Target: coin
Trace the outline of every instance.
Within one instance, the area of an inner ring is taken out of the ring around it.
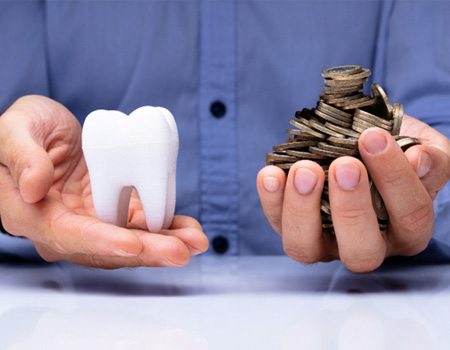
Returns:
[[[391,116],[393,111],[393,108],[388,99],[387,95],[380,85],[376,83],[375,83],[371,85],[371,91],[377,102],[380,101],[384,114],[383,116],[386,117]]]
[[[361,71],[354,74],[340,75],[336,75],[332,77],[332,79],[337,80],[355,80],[367,78],[371,75],[371,73],[370,69],[364,68]]]
[[[302,130],[296,129],[286,129],[286,132],[291,135],[294,135],[295,139],[296,140],[300,141],[301,140],[318,140],[322,139],[315,136],[304,133]]]
[[[396,140],[398,144],[403,151],[405,151],[410,147],[421,144],[420,143],[420,140],[416,138],[410,137],[405,137],[398,140]]]
[[[310,146],[309,149],[310,152],[316,154],[320,155],[324,157],[335,158],[341,157],[343,155],[340,153],[322,149],[316,146]]]
[[[289,156],[296,157],[295,161],[302,159],[324,159],[324,156],[320,154],[311,153],[306,151],[299,151],[291,150],[287,150],[286,152]]]
[[[357,149],[351,149],[349,148],[332,145],[324,142],[318,142],[317,147],[321,148],[321,149],[336,153],[336,154],[340,154],[342,156],[348,155],[351,156],[359,154]]]
[[[331,87],[352,86],[363,85],[367,80],[367,78],[362,78],[364,79],[354,80],[341,80],[325,79],[324,82],[325,87]]]
[[[329,129],[322,124],[316,121],[312,120],[311,121],[311,127],[325,134],[336,137],[340,137],[344,138],[346,136]]]
[[[273,150],[276,151],[280,151],[288,149],[295,149],[304,148],[309,146],[313,146],[317,144],[317,141],[312,140],[308,140],[306,141],[298,141],[285,143],[273,146]]]
[[[293,119],[291,119],[290,123],[294,126],[295,126],[304,131],[304,132],[321,139],[326,139],[327,137],[326,135],[319,132],[313,129],[308,126],[301,123]]]
[[[271,152],[266,154],[266,163],[275,162],[279,162],[283,163],[288,162],[295,162],[297,159],[293,156],[291,156],[285,153],[277,152]]]
[[[329,137],[327,140],[330,144],[335,146],[347,148],[352,149],[357,149],[358,147],[358,139],[356,138],[341,138]]]
[[[326,69],[322,71],[322,76],[325,78],[331,78],[335,79],[336,77],[345,76],[358,73],[362,71],[362,68],[358,65],[344,65]]]
[[[400,148],[404,151],[408,148],[421,143],[417,138],[399,135],[403,116],[403,106],[399,104],[391,105],[386,93],[379,84],[371,84],[371,95],[364,95],[363,87],[371,73],[369,69],[355,65],[330,68],[323,71],[324,87],[315,108],[304,108],[294,113],[295,117],[290,122],[294,128],[285,130],[289,136],[286,142],[273,146],[273,152],[266,154],[266,162],[282,169],[286,174],[294,163],[302,159],[314,161],[322,167],[325,177],[321,199],[320,213],[322,222],[322,229],[328,234],[334,234],[334,228],[329,200],[328,185],[328,169],[333,160],[342,156],[352,156],[361,160],[358,147],[358,140],[362,132],[370,127],[378,127],[389,131],[394,137]],[[369,179],[373,207],[376,214],[380,231],[387,230],[389,223],[389,216],[382,199],[373,182]]]
[[[354,138],[359,138],[360,134],[359,133],[347,128],[338,126],[327,122],[325,125],[326,127],[343,135],[348,136]]]
[[[352,119],[352,114],[349,113],[341,110],[338,108],[332,106],[321,101],[318,104],[318,108],[322,110],[327,110],[333,113],[341,116],[348,119]]]
[[[403,105],[398,103],[394,103],[392,114],[393,116],[393,120],[392,135],[399,135],[402,122],[403,118]]]
[[[343,121],[323,112],[319,110],[316,110],[315,113],[319,116],[325,120],[337,125],[339,125],[347,128],[351,126],[351,122],[349,122]]]
[[[381,127],[381,125],[386,126],[387,130],[391,130],[392,126],[392,121],[381,118],[371,113],[364,111],[360,109],[356,109],[354,113],[354,119],[360,119],[369,123],[375,126],[377,126]]]
[[[371,182],[370,190],[371,192],[372,204],[374,208],[378,220],[380,220],[385,221],[389,219],[388,213],[385,206],[382,198],[373,182]]]
[[[353,124],[357,123],[358,124],[363,127],[367,128],[374,127],[378,127],[384,129],[388,131],[391,131],[392,127],[391,126],[387,126],[383,124],[379,123],[375,124],[368,122],[362,119],[356,117],[356,114],[353,121]]]

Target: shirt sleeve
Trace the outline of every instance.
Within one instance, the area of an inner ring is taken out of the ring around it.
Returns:
[[[450,59],[450,26],[447,21],[450,16],[450,2],[433,2],[421,3],[402,1],[386,1],[380,19],[380,25],[374,71],[374,80],[378,81],[385,87],[392,101],[404,103],[406,113],[423,121],[448,137],[450,136]],[[435,228],[432,240],[427,250],[417,257],[429,260],[450,260],[450,187],[448,183],[440,192],[434,202],[435,214]]]

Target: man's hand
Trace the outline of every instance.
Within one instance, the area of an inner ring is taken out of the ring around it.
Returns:
[[[324,173],[320,166],[311,161],[299,161],[292,166],[287,177],[282,170],[274,166],[267,166],[260,171],[257,178],[257,188],[265,214],[275,231],[281,235],[286,254],[298,262],[309,263],[339,259],[351,270],[357,272],[368,272],[378,268],[386,257],[399,255],[408,256],[416,255],[425,249],[432,236],[434,221],[432,201],[440,189],[446,184],[450,177],[450,143],[448,139],[427,125],[411,117],[404,116],[401,134],[419,138],[423,144],[412,147],[403,153],[392,136],[382,129],[372,128],[365,131],[360,137],[359,150],[364,163],[352,157],[342,157],[334,160],[329,169],[329,193],[335,236],[322,232],[320,210],[320,199],[324,181]],[[389,225],[387,231],[380,232],[372,204],[367,170],[373,180],[383,199],[389,215]]]
[[[27,96],[16,101],[4,114],[0,119],[0,215],[5,228],[10,234],[27,237],[32,240],[40,255],[47,261],[67,260],[84,265],[105,268],[112,268],[142,266],[182,266],[188,263],[190,257],[205,251],[209,244],[199,223],[193,218],[179,216],[175,217],[171,228],[158,233],[151,233],[147,231],[144,214],[138,198],[134,193],[130,202],[129,223],[126,229],[102,222],[96,219],[92,202],[88,172],[81,149],[81,128],[77,120],[65,107],[50,99],[39,96]]]

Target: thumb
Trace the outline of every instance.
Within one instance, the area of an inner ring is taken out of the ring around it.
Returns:
[[[28,203],[36,203],[45,197],[53,182],[54,172],[54,168],[53,163],[44,148],[36,142],[27,126],[21,123],[16,123],[16,125],[11,125],[13,120],[0,118],[0,162],[8,168],[15,183],[18,187],[23,200]]]

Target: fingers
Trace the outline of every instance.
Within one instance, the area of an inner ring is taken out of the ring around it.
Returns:
[[[257,189],[262,207],[265,215],[272,227],[277,233],[281,234],[281,221],[283,201],[286,178],[284,171],[275,166],[266,166],[258,172],[257,181]]]
[[[386,250],[385,240],[379,230],[376,216],[372,204],[367,172],[362,162],[354,158],[348,157],[341,157],[333,162],[329,169],[329,195],[334,228],[341,261],[351,270],[355,272],[369,272],[379,267],[385,258]]]
[[[290,170],[286,185],[282,213],[282,234],[283,246],[286,254],[295,260],[305,263],[311,263],[323,260],[328,260],[336,256],[336,250],[330,236],[322,234],[322,226],[320,210],[321,200],[321,194],[323,189],[324,179],[324,173],[320,166],[314,162],[305,160],[295,163]]]
[[[434,217],[432,202],[430,197],[413,168],[392,136],[385,131],[377,128],[370,128],[363,133],[359,140],[359,151],[383,199],[389,215],[388,255],[415,255],[425,249],[431,237]]]
[[[54,167],[52,162],[44,148],[39,145],[33,138],[31,133],[26,124],[13,118],[6,118],[2,117],[0,120],[0,151],[0,162],[8,168],[16,185],[19,187],[20,193],[24,201],[28,203],[34,203],[42,199],[47,193],[53,182]]]
[[[449,156],[439,149],[431,146],[418,145],[410,148],[404,153],[424,186],[433,200],[436,195],[437,193],[447,183],[450,177],[450,163]]]
[[[179,239],[175,237],[149,233],[145,231],[136,230],[132,230],[132,233],[141,240],[142,250],[138,255],[130,256],[93,254],[73,253],[59,253],[45,245],[41,244],[35,244],[39,253],[46,261],[51,262],[66,260],[70,261],[74,263],[92,267],[110,269],[124,267],[137,267],[141,266],[154,267],[179,267],[187,265],[191,257],[189,248]]]

